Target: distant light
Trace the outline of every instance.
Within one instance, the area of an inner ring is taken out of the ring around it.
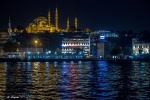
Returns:
[[[100,36],[100,39],[105,39],[105,36]]]
[[[82,61],[77,62],[80,64],[82,64]]]
[[[66,64],[65,60],[63,63]]]
[[[71,64],[74,64],[74,61],[71,61]]]

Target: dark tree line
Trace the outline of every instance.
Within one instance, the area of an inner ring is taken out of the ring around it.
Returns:
[[[5,52],[16,52],[17,48],[17,43],[13,42],[10,40],[9,40],[4,44],[3,49]]]

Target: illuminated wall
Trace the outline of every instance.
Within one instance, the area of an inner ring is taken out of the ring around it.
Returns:
[[[54,32],[56,29],[54,25],[50,25],[46,17],[40,16],[36,18],[33,23],[31,23],[27,26],[26,31],[29,33],[42,33],[46,31],[50,32]]]
[[[63,38],[62,43],[62,53],[65,53],[63,54],[68,53],[66,54],[71,53],[69,54],[74,53],[80,53],[81,54],[82,53],[87,56],[89,56],[90,52],[90,41],[89,37],[85,38],[86,37],[74,37],[68,38],[70,37],[66,38]]]
[[[149,54],[150,52],[150,43],[137,43],[139,42],[132,44],[133,54],[134,55],[145,54]]]

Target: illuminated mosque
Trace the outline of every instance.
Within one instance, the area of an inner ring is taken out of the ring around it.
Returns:
[[[51,24],[51,18],[50,9],[48,12],[48,18],[44,17],[45,16],[40,16],[35,19],[34,20],[33,22],[29,24],[26,28],[26,31],[29,33],[43,33],[47,31],[52,33],[53,32],[62,32],[60,31],[68,32],[69,30],[70,24],[69,26],[70,22],[69,24],[69,17],[67,20],[67,26],[65,27],[68,27],[64,30],[60,29],[59,28],[58,22],[59,24],[58,17],[58,10],[56,6],[55,15],[55,25]],[[77,31],[77,18],[75,18],[75,28]]]

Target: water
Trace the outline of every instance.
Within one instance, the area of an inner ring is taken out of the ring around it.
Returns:
[[[101,61],[89,62],[91,61],[83,62],[82,61],[76,62],[71,61],[69,62],[16,62],[10,63],[12,62],[6,62],[0,63],[0,98],[1,100],[13,98],[17,99],[23,98],[26,100],[33,100],[37,99],[41,100],[55,100],[59,99],[64,100],[150,100],[150,62],[141,62],[137,61],[127,62],[113,62]]]

